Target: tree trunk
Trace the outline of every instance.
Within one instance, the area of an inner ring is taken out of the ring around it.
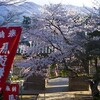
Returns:
[[[99,84],[98,80],[94,80],[92,81],[91,79],[90,84],[90,86],[93,98],[93,100],[100,100],[100,96],[98,88],[98,82]]]
[[[93,100],[100,100],[100,92],[98,88],[98,87],[100,80],[99,73],[99,69],[97,65],[98,64],[98,60],[96,56],[95,61],[95,66],[96,72],[95,73],[92,81],[90,81],[90,86],[93,98]]]

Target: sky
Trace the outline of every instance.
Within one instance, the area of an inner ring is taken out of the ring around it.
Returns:
[[[69,4],[77,6],[81,6],[86,5],[84,6],[92,7],[93,5],[93,0],[29,0],[27,1],[31,1],[35,3],[40,5],[49,4],[51,3],[54,4],[60,3],[65,4]]]

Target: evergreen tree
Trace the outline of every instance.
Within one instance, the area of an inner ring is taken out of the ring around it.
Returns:
[[[89,60],[94,64],[91,64],[95,66],[93,66],[95,69],[95,73],[93,75],[92,80],[90,80],[90,85],[92,93],[93,99],[94,100],[100,100],[100,96],[99,92],[98,87],[100,80],[100,68],[99,64],[100,58],[100,31],[97,30],[91,33],[88,33],[88,41],[86,45],[86,55],[87,55],[89,59],[87,60]]]
[[[23,27],[28,28],[30,27],[31,21],[30,17],[24,16],[23,15],[24,18],[22,23],[23,25]]]

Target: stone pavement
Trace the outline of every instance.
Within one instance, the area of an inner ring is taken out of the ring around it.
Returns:
[[[85,96],[86,96],[90,95],[90,91],[79,91],[69,92],[68,89],[68,78],[62,78],[58,77],[60,78],[51,79],[49,80],[48,85],[47,85],[45,90],[44,93],[40,93],[37,99],[38,100],[86,100],[79,97],[81,97],[84,95]],[[91,99],[86,99],[89,100],[93,100]],[[82,96],[80,96],[81,94]]]

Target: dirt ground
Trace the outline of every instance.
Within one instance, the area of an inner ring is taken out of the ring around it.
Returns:
[[[90,94],[90,91],[76,91],[72,92],[65,92],[51,93],[39,94],[38,96],[34,95],[24,95],[21,97],[20,95],[20,100],[92,100],[92,98]]]

